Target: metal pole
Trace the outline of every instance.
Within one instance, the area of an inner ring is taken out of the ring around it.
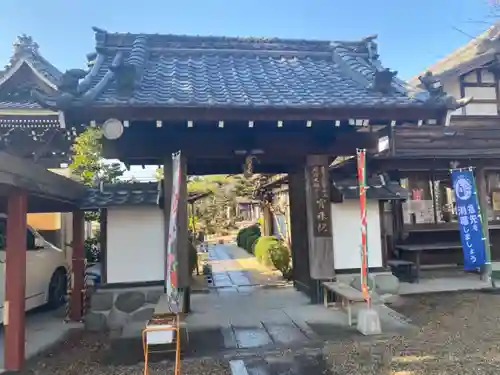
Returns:
[[[486,177],[484,168],[476,168],[476,198],[478,201],[478,206],[480,209],[480,216],[482,224],[484,242],[485,246],[485,252],[486,262],[484,267],[482,271],[482,276],[485,281],[491,281],[494,287],[494,282],[492,278],[491,252],[490,245],[489,227],[488,210],[488,194],[486,182]]]
[[[367,220],[366,197],[366,150],[362,149],[358,149],[357,152],[358,176],[360,203],[361,225],[361,286],[363,294],[369,308],[371,305],[370,295],[368,289],[368,255],[367,232]]]

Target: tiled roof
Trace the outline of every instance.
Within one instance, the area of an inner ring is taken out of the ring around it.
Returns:
[[[398,182],[391,181],[383,183],[380,179],[374,178],[369,178],[367,182],[367,199],[376,200],[398,200],[402,199],[404,200],[408,198],[408,194],[407,190],[401,187]],[[345,180],[335,181],[333,185],[336,189],[343,194],[344,199],[359,199],[359,187],[358,182],[354,179],[350,180]]]
[[[0,81],[8,75],[12,73],[12,69],[19,69],[21,61],[27,64],[48,81],[54,85],[57,85],[59,81],[62,77],[62,73],[53,65],[44,58],[40,53],[38,44],[30,37],[25,35],[20,35],[14,43],[14,51],[9,63],[3,72],[0,72]]]
[[[408,91],[404,82],[393,78],[388,94],[375,89],[375,76],[383,70],[378,57],[377,44],[374,37],[369,37],[357,42],[338,42],[274,39],[214,37],[144,34],[112,34],[96,28],[96,53],[93,57],[93,67],[73,91],[70,105],[131,106],[258,108],[272,107],[285,108],[391,107],[398,106],[403,107],[428,105],[441,107],[441,103],[430,102],[424,91],[421,96]],[[55,106],[56,99],[41,95],[40,100]],[[82,71],[74,71],[75,77],[81,78]]]
[[[156,206],[158,201],[158,182],[152,182],[148,183],[140,182],[133,182],[129,183],[104,184],[102,189],[96,188],[89,188],[83,201],[80,208],[88,210],[120,206]],[[193,192],[189,194],[189,200],[194,200],[205,195],[200,193]]]
[[[5,84],[18,73],[25,71],[21,68],[26,66],[38,77],[37,79],[43,81],[44,85],[55,89],[62,77],[62,73],[42,56],[39,51],[38,45],[32,38],[25,35],[20,35],[14,43],[14,50],[9,62],[3,71],[0,71],[0,106],[0,110],[10,109],[14,109],[18,110],[23,109],[29,110],[42,108],[38,103],[30,98],[30,91],[38,87],[31,80],[25,81],[21,80],[22,84],[18,85],[18,81],[14,84],[5,87]]]
[[[448,76],[460,76],[480,67],[496,59],[496,55],[500,53],[500,21],[498,21],[484,32],[463,46],[457,49],[436,63],[430,66],[427,70],[431,72],[435,75],[441,78]],[[409,83],[416,86],[420,83],[417,76],[411,79]]]

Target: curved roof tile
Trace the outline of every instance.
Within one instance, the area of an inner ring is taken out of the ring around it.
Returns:
[[[94,27],[97,53],[96,65],[76,90],[80,94],[73,98],[73,104],[90,104],[98,106],[175,106],[198,107],[265,107],[298,108],[309,107],[328,108],[354,106],[416,106],[434,104],[410,93],[400,81],[395,80],[389,93],[384,94],[374,89],[375,74],[383,69],[379,61],[375,37],[369,37],[357,42],[339,42],[254,38],[217,37],[147,34],[113,34]],[[132,87],[125,91],[121,85],[126,79],[134,81]]]

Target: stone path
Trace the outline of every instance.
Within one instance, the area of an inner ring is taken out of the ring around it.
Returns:
[[[311,305],[308,297],[291,287],[275,288],[263,288],[255,284],[246,265],[255,266],[252,261],[241,262],[235,257],[232,245],[211,245],[209,249],[209,261],[212,266],[214,285],[211,294],[193,295],[191,304],[192,310],[186,321],[190,330],[190,343],[200,351],[209,349],[218,351],[295,346],[299,347],[312,342],[321,342],[327,337],[347,337],[358,334],[355,327],[348,327],[345,313],[334,309],[327,309],[320,305]],[[383,327],[388,330],[407,328],[408,324],[395,321],[394,317],[382,311]]]
[[[214,286],[218,293],[235,292],[248,292],[253,285],[248,270],[242,269],[237,260],[232,257],[228,245],[214,245],[209,247],[208,252],[208,260],[212,267],[212,274]]]

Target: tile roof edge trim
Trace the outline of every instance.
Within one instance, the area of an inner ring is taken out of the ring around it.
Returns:
[[[0,87],[13,77],[16,72],[25,64],[29,67],[36,76],[38,78],[48,86],[57,91],[57,85],[52,82],[46,77],[37,70],[31,62],[24,58],[18,60],[14,66],[9,69],[9,71],[0,78]]]

